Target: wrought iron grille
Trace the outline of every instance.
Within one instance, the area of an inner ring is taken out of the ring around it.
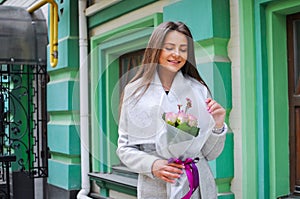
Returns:
[[[48,157],[47,138],[47,122],[46,99],[46,90],[47,78],[46,65],[4,64],[0,64],[0,133],[0,156],[16,155],[16,161],[11,163],[11,167],[12,171],[21,171],[26,172],[31,178],[48,177],[47,161]]]

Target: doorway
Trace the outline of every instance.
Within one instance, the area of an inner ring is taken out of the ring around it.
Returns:
[[[292,194],[296,195],[300,195],[300,13],[295,14],[287,16],[287,31],[288,53],[288,68],[289,90],[289,122],[290,132],[289,136],[290,154],[290,190]]]

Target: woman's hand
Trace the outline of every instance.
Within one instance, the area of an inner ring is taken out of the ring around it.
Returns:
[[[207,108],[208,112],[212,115],[214,119],[216,124],[215,125],[216,128],[221,128],[223,127],[226,113],[225,109],[219,104],[217,102],[210,98],[207,98],[206,100]]]
[[[166,182],[170,183],[174,183],[176,179],[180,177],[183,172],[182,169],[184,169],[184,165],[173,163],[168,163],[168,161],[166,160],[161,160],[161,159],[155,161],[152,166],[152,172],[154,176]]]

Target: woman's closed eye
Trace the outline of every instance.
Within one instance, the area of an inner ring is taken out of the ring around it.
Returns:
[[[175,48],[171,47],[165,47],[164,49],[168,51],[175,51]],[[187,48],[180,48],[179,51],[183,53],[187,52]]]
[[[173,51],[175,49],[170,47],[165,47],[164,49],[168,51]]]
[[[181,52],[187,52],[187,49],[185,47],[184,49],[180,49]]]

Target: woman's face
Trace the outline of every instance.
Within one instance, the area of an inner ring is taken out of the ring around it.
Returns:
[[[176,72],[178,71],[183,67],[186,62],[188,54],[188,43],[187,39],[185,35],[179,32],[175,31],[170,31],[172,32],[167,33],[163,46],[161,50],[159,60],[159,64],[165,69],[171,72]]]

